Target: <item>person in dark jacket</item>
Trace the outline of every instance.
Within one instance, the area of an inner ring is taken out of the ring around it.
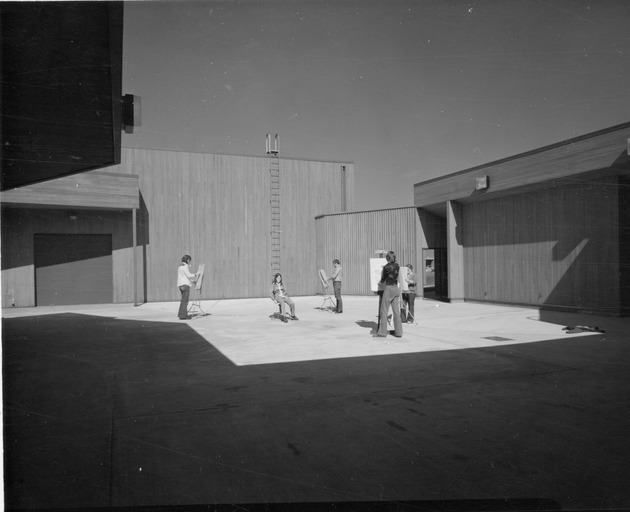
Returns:
[[[400,312],[400,304],[401,294],[398,283],[399,273],[399,265],[396,261],[396,256],[393,251],[389,251],[386,255],[386,264],[382,270],[381,279],[380,283],[384,285],[379,317],[379,325],[376,337],[386,337],[388,332],[387,327],[387,319],[390,305],[393,313],[394,331],[394,337],[402,337],[402,324]]]

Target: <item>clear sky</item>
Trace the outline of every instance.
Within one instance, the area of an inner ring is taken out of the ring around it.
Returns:
[[[244,155],[265,155],[265,134],[279,135],[281,157],[352,162],[356,163],[354,211],[414,205],[412,184],[630,121],[630,0],[314,0],[134,1],[125,3],[123,93],[141,96],[143,125],[133,134],[123,134],[123,146]]]

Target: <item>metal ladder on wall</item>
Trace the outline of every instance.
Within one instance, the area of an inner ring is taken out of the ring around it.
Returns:
[[[280,271],[280,258],[281,254],[280,245],[281,226],[280,217],[280,183],[279,160],[275,155],[270,158],[270,181],[271,225],[271,267],[272,275]]]

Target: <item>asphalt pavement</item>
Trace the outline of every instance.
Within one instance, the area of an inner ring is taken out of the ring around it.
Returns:
[[[630,503],[630,319],[543,311],[531,308],[416,300],[415,322],[404,325],[402,338],[375,338],[378,298],[344,296],[344,314],[333,314],[321,296],[295,298],[297,320],[284,323],[273,317],[278,308],[268,299],[203,300],[190,320],[177,320],[177,303],[65,306],[3,309],[4,490],[7,509],[174,507],[180,511],[228,505],[230,510],[458,510],[629,509]]]

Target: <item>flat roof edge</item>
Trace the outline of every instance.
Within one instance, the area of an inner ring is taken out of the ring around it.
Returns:
[[[441,176],[424,181],[414,183],[414,187],[436,182],[440,181],[446,178],[468,173],[479,170],[495,166],[504,163],[558,148],[564,146],[569,145],[610,133],[626,129],[630,129],[630,122],[626,122],[618,125],[568,139],[521,153],[457,171]]]

